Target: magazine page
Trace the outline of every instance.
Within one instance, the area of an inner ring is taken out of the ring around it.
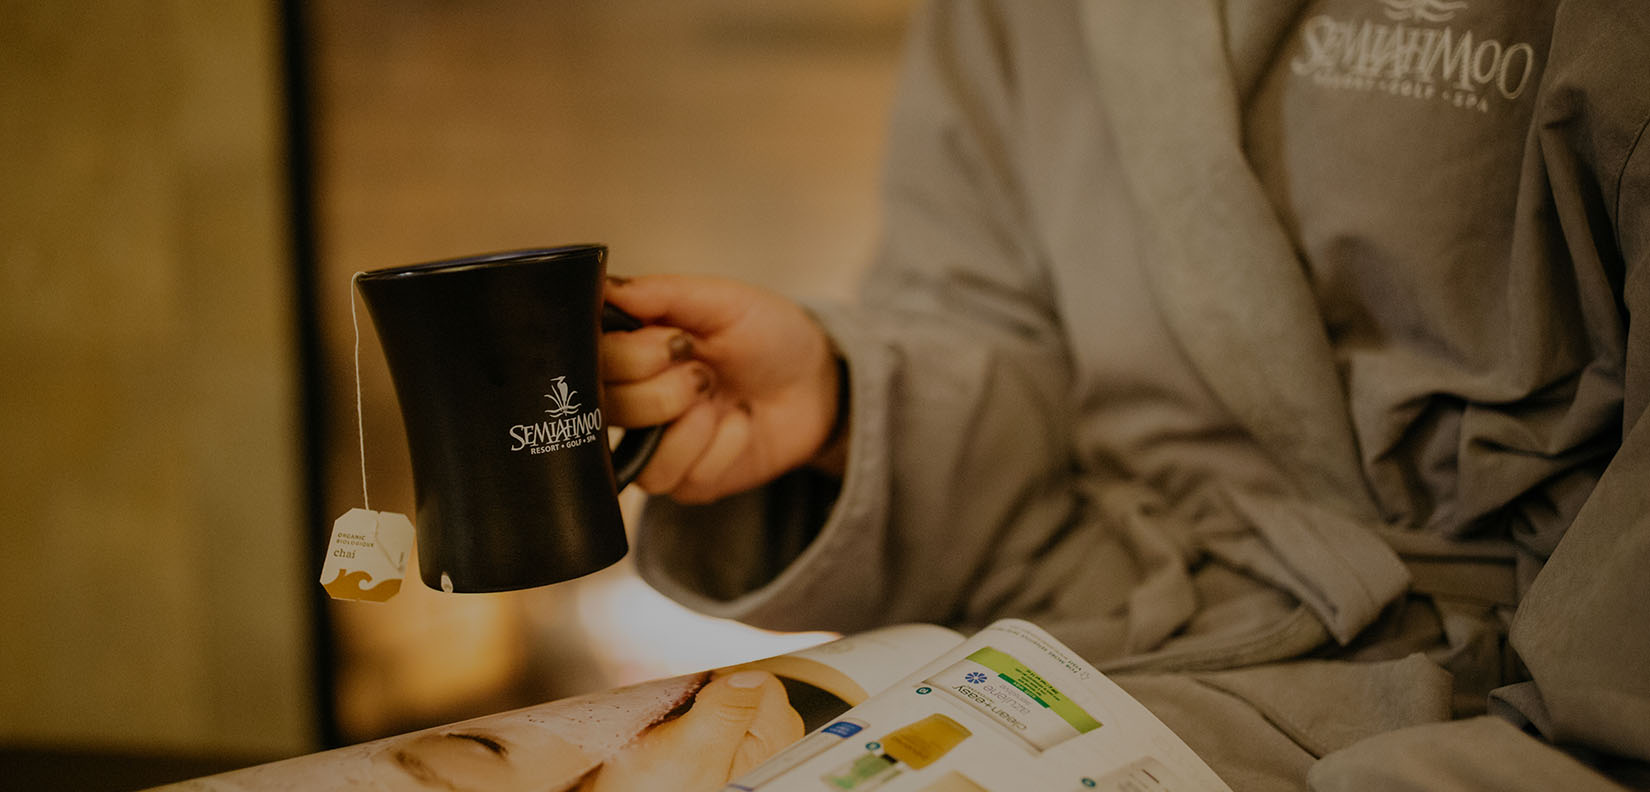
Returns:
[[[1127,792],[1193,792],[1230,790],[1195,753],[1133,698],[1041,629],[1024,621],[1004,620],[993,624],[887,690],[846,712],[725,787],[726,792],[828,792],[832,790],[883,790],[887,792],[967,792],[1025,790]]]
[[[585,695],[183,782],[164,789],[224,792],[264,790],[448,790],[620,792],[661,789],[717,789],[732,775],[743,773],[814,726],[832,720],[964,640],[957,632],[930,625],[898,625],[844,638],[775,658]]]
[[[782,655],[733,666],[720,671],[747,669],[767,670],[782,678],[810,684],[832,694],[849,705],[858,705],[871,696],[890,688],[915,669],[959,645],[965,639],[962,634],[939,625],[914,623],[888,626],[848,636]]]

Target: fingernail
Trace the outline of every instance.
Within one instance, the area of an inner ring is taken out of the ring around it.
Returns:
[[[766,680],[768,675],[763,672],[748,670],[735,673],[727,677],[727,684],[731,687],[745,689],[760,687]]]
[[[694,345],[690,336],[686,333],[679,333],[669,338],[668,347],[670,359],[675,362],[685,361],[691,359],[694,353]]]
[[[616,286],[623,286],[630,283],[630,279],[626,277],[613,275],[608,275],[606,278],[607,282]]]
[[[710,393],[714,385],[713,379],[709,370],[701,366],[694,366],[692,369],[696,382],[696,391],[701,394],[706,394]]]

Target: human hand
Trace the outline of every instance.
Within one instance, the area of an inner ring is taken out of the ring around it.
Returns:
[[[759,486],[819,456],[838,421],[839,365],[825,332],[801,306],[777,294],[733,281],[698,276],[658,275],[625,280],[609,279],[606,300],[647,325],[637,331],[605,333],[601,345],[605,393],[603,399],[610,423],[628,428],[669,423],[653,456],[635,482],[646,491],[689,503],[706,502]]]
[[[686,792],[713,792],[804,735],[801,719],[790,705],[782,684],[772,674],[760,671],[743,671],[714,679],[699,691],[691,708],[680,717],[657,726],[608,761],[583,786],[580,792],[631,792],[668,789]]]

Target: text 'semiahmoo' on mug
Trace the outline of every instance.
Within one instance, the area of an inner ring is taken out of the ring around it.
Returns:
[[[599,401],[598,342],[603,330],[636,329],[636,321],[602,302],[607,248],[596,244],[504,252],[372,271],[357,279],[387,360],[407,432],[413,472],[420,576],[428,587],[455,592],[491,592],[540,586],[589,574],[620,560],[628,549],[616,494],[638,474],[657,444],[662,427],[627,432],[611,451]]]

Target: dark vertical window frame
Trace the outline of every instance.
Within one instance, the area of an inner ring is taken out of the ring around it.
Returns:
[[[318,579],[329,536],[324,481],[326,446],[325,362],[321,336],[318,288],[314,138],[315,134],[309,23],[304,0],[279,0],[281,20],[281,51],[284,86],[286,161],[295,330],[298,352],[303,508],[307,536],[309,583]],[[308,585],[312,684],[316,735],[323,749],[342,745],[336,710],[336,639],[325,592],[319,585]]]

